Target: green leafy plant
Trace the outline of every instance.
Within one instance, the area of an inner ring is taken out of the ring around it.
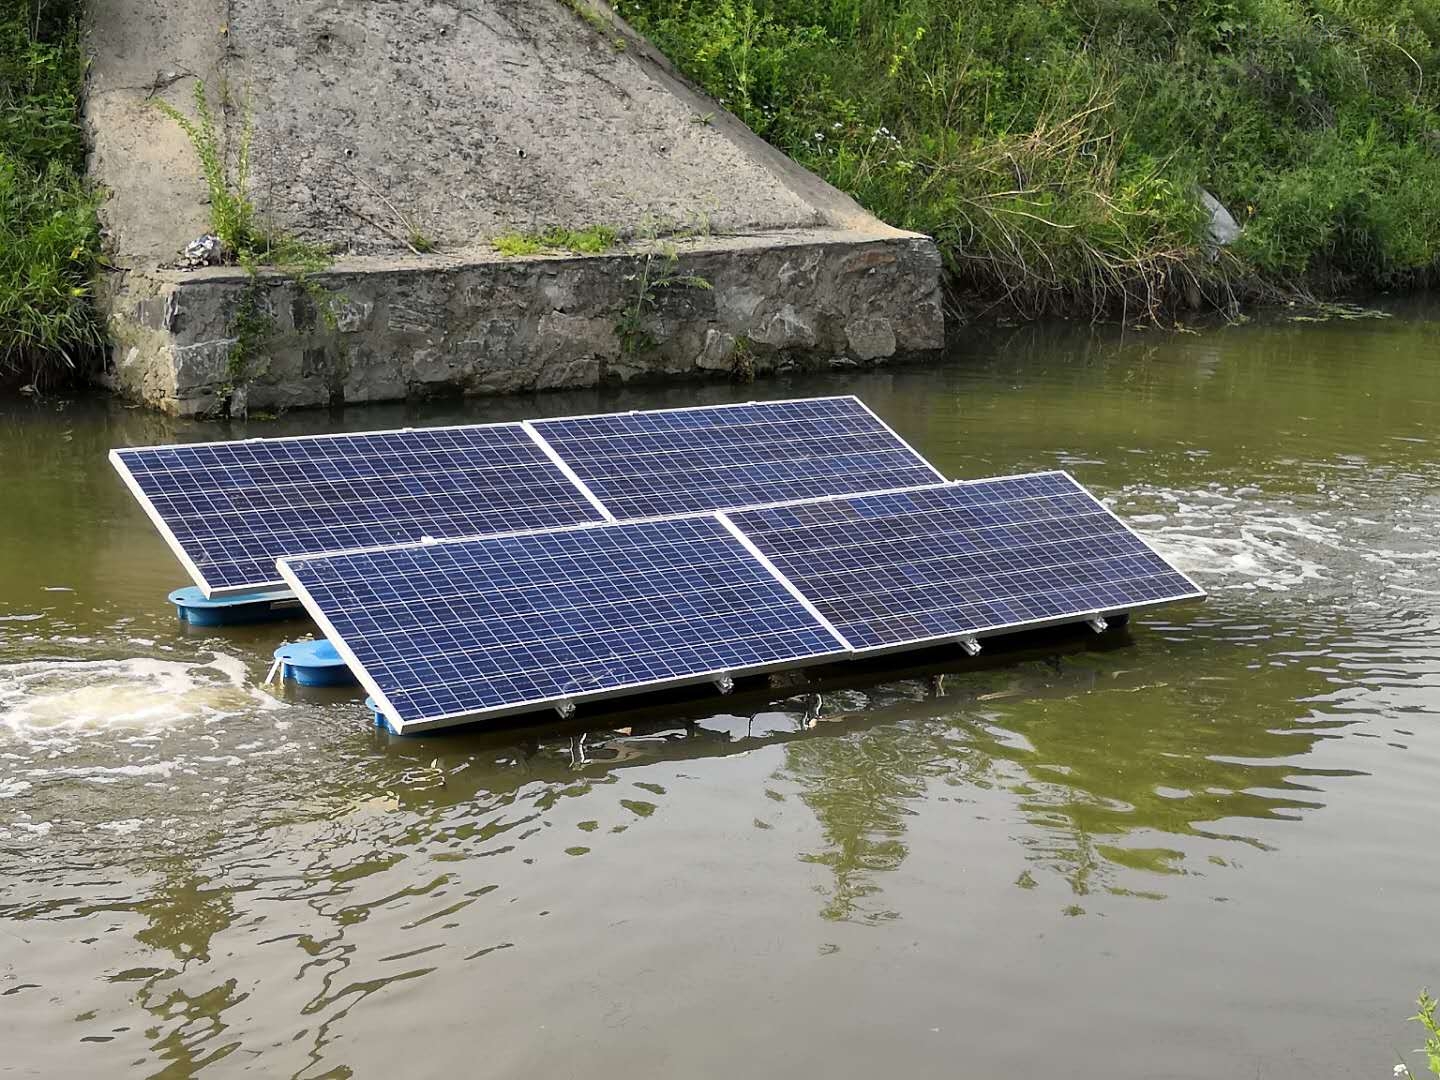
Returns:
[[[495,249],[501,254],[508,257],[513,257],[537,254],[546,250],[546,245],[538,236],[519,234],[505,234],[495,238],[492,242]]]
[[[0,381],[13,377],[33,383],[57,380],[82,371],[97,353],[103,334],[93,311],[91,281],[101,255],[95,196],[82,179],[85,150],[77,111],[85,64],[77,32],[77,9],[73,0],[51,0],[37,8],[19,2],[0,6]]]
[[[209,194],[211,230],[221,240],[224,257],[239,264],[250,278],[230,318],[229,331],[233,342],[227,357],[226,378],[219,390],[218,412],[227,415],[245,410],[243,391],[253,376],[254,360],[268,348],[273,337],[274,319],[266,302],[265,271],[276,271],[305,293],[327,327],[336,329],[339,296],[317,278],[333,263],[329,252],[278,229],[262,229],[249,190],[249,166],[254,127],[248,108],[244,112],[234,157],[227,154],[204,83],[197,80],[194,92],[195,119],[190,118],[165,101],[156,101],[156,107],[176,122],[188,137],[199,159]],[[403,214],[400,219],[415,236],[421,235]]]
[[[87,352],[101,345],[101,332],[91,308],[91,277],[98,255],[94,199],[80,180],[58,163],[38,175],[0,154],[0,373],[22,374],[31,381],[79,369]]]
[[[749,383],[754,381],[756,372],[753,345],[748,337],[742,336],[737,339],[731,358],[731,373],[734,381],[742,383]]]
[[[654,346],[655,341],[649,330],[649,316],[657,306],[662,292],[681,287],[709,290],[713,285],[703,277],[679,269],[678,251],[672,246],[660,246],[652,243],[651,249],[635,257],[634,269],[623,278],[631,285],[630,298],[617,317],[615,330],[623,355],[636,355]]]
[[[156,98],[154,106],[179,125],[189,139],[199,159],[208,191],[212,233],[219,237],[226,251],[233,259],[265,246],[265,240],[257,226],[255,208],[248,193],[250,152],[253,135],[253,119],[246,108],[232,167],[218,133],[204,82],[196,79],[193,97],[196,117],[192,119],[167,102]]]
[[[1426,1033],[1425,1046],[1419,1051],[1426,1055],[1428,1070],[1437,1077],[1440,1077],[1440,1020],[1437,1020],[1437,1000],[1429,995],[1428,990],[1422,990],[1418,999],[1418,1013],[1409,1019],[1418,1023]],[[1409,1080],[1415,1080],[1413,1073],[1402,1060],[1396,1067],[1395,1072],[1397,1076],[1402,1076]]]

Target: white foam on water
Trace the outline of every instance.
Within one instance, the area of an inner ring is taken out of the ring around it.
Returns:
[[[99,823],[94,827],[98,829],[114,833],[121,836],[131,834],[140,830],[146,824],[142,819],[132,818]]]
[[[139,735],[197,719],[209,720],[242,713],[283,708],[283,704],[248,683],[245,666],[239,659],[215,653],[211,662],[189,663],[145,657],[108,660],[35,660],[0,665],[0,726],[23,739],[67,734],[78,735],[106,732]]]
[[[1430,515],[1417,531],[1412,512],[1395,513],[1393,496],[1372,491],[1367,480],[1339,485],[1332,483],[1312,496],[1268,496],[1255,487],[1227,488],[1216,483],[1200,490],[1157,489],[1136,485],[1122,489],[1112,500],[1121,516],[1164,556],[1211,591],[1340,593],[1374,599],[1385,593],[1440,585],[1440,555],[1429,541],[1421,550],[1405,539],[1407,535],[1433,536],[1440,521]],[[1343,504],[1343,513],[1333,511],[1336,502]]]
[[[168,778],[182,767],[176,761],[160,761],[141,764],[130,764],[115,766],[64,767],[38,770],[30,774],[48,779],[76,779],[99,784],[112,784],[140,778],[155,779]]]
[[[1172,505],[1172,513],[1135,515],[1129,519],[1164,557],[1211,589],[1231,588],[1283,592],[1327,577],[1331,553],[1344,549],[1344,537],[1335,529],[1311,517],[1295,513],[1292,507],[1279,507],[1215,491],[1181,492],[1166,490],[1148,492],[1126,491],[1126,501],[1143,497]]]

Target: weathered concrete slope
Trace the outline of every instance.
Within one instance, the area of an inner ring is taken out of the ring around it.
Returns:
[[[940,346],[939,258],[929,240],[890,229],[770,147],[681,79],[607,10],[587,21],[560,0],[116,0],[91,0],[94,64],[87,112],[94,144],[92,172],[109,193],[103,215],[117,268],[107,298],[116,348],[108,377],[119,390],[179,414],[222,411],[230,404],[268,407],[587,384],[601,380],[804,364],[859,363]],[[177,125],[152,105],[157,96],[188,112],[196,78],[225,100],[221,128],[233,162],[250,124],[251,192],[267,225],[337,252],[337,264],[321,280],[339,317],[326,321],[283,275],[265,275],[257,292],[239,270],[169,270],[183,244],[208,229],[205,183],[197,157]],[[499,234],[592,224],[615,227],[628,242],[606,256],[499,258],[489,242]],[[239,356],[236,312],[246,290],[271,329]],[[438,253],[416,257],[404,242],[414,228],[438,244]],[[675,264],[657,256],[658,237],[682,236]]]

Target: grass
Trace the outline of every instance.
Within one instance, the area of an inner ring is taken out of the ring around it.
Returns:
[[[103,337],[92,307],[91,281],[100,256],[95,196],[83,182],[84,148],[79,119],[79,93],[85,65],[78,39],[76,0],[47,0],[39,5],[9,0],[0,7],[0,381],[53,382],[81,372],[97,354]]]
[[[1320,295],[1420,286],[1435,281],[1440,246],[1440,0],[746,0],[622,0],[621,13],[751,128],[895,225],[930,233],[942,247],[957,289],[975,300],[1018,314],[1154,314],[1181,302],[1228,307],[1238,298]],[[1213,192],[1244,227],[1240,240],[1219,252],[1208,241],[1198,191]]]
[[[602,254],[614,247],[618,240],[618,231],[606,226],[592,225],[577,229],[554,227],[536,233],[515,233],[498,236],[491,243],[500,254],[511,257],[537,254],[549,251],[567,251],[580,254]]]

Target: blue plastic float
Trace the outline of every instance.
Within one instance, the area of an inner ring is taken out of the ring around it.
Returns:
[[[357,681],[344,660],[329,641],[321,639],[283,644],[273,655],[279,665],[282,678],[294,680],[298,685],[310,687],[328,687],[354,685]]]
[[[367,696],[365,700],[365,706],[372,712],[375,726],[393,734],[395,733],[388,719],[380,709],[373,698]]]
[[[169,601],[176,605],[180,620],[196,626],[215,626],[252,624],[302,617],[307,614],[300,601],[287,589],[282,588],[252,591],[207,599],[199,587],[190,586],[174,590],[168,596]]]

